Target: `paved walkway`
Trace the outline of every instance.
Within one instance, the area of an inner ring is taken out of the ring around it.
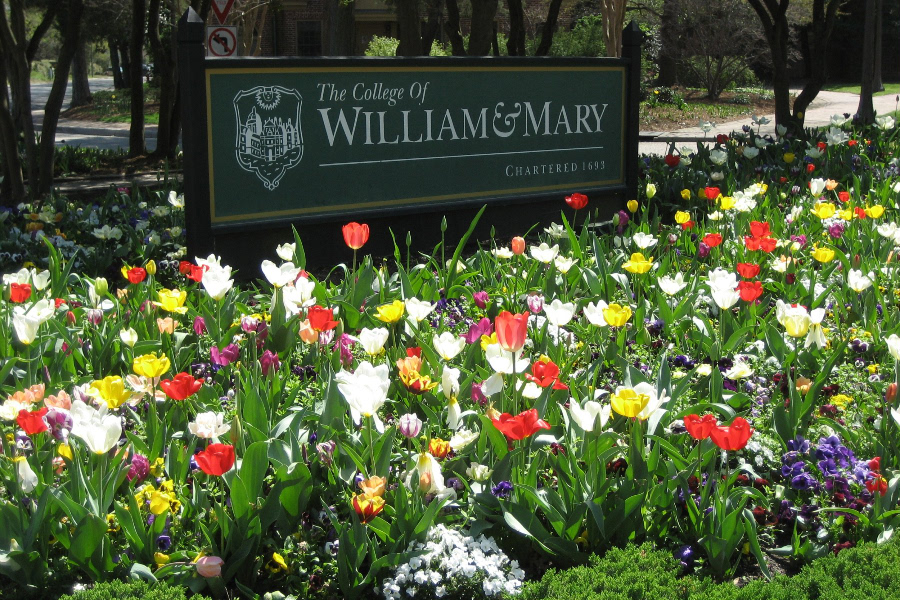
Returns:
[[[820,91],[806,112],[805,127],[819,127],[829,124],[832,116],[836,114],[856,114],[859,103],[859,94],[825,91]],[[714,140],[717,134],[729,134],[733,131],[740,131],[744,125],[752,125],[750,117],[740,120],[719,123],[707,134],[698,126],[688,127],[669,132],[664,132],[657,134],[664,138],[684,138],[706,137]],[[885,114],[898,109],[898,102],[895,95],[885,95],[872,98],[876,114]],[[640,142],[640,154],[664,154],[668,152],[669,144],[665,142]],[[760,127],[753,125],[753,129],[758,129],[764,134],[775,134],[774,114],[764,115],[770,122]],[[694,146],[694,141],[683,144],[689,146]],[[642,136],[649,134],[642,131]],[[792,91],[799,93],[799,89]]]

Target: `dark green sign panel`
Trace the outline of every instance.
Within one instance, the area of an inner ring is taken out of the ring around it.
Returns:
[[[240,67],[208,60],[205,72],[210,214],[212,226],[317,216],[353,216],[393,208],[437,208],[455,204],[621,187],[625,184],[625,151],[627,66],[602,60],[566,63],[480,66],[471,64],[428,66],[420,64],[389,66],[387,61],[373,61],[367,65],[309,61],[301,66],[255,66],[252,61],[240,61]]]

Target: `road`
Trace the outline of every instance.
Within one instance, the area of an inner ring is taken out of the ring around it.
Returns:
[[[129,149],[129,125],[125,123],[108,123],[67,119],[60,119],[57,127],[56,146],[78,146],[105,149]],[[32,98],[32,112],[36,129],[40,130],[46,104],[52,85],[48,82],[33,82],[31,86]],[[90,78],[89,83],[91,92],[113,89],[113,79],[110,77]],[[148,151],[152,151],[156,145],[156,126],[145,127],[146,142]],[[71,81],[67,88],[63,106],[64,111],[71,103]]]

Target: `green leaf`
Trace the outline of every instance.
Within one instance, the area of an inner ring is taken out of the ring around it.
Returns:
[[[251,501],[255,502],[258,497],[262,495],[262,488],[264,479],[269,465],[268,456],[268,442],[260,441],[251,444],[246,450],[242,458],[240,472],[240,476],[246,488],[246,491]]]

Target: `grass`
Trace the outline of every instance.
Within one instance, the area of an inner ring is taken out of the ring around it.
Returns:
[[[839,92],[859,94],[861,90],[860,84],[850,84],[843,83],[839,84],[832,84],[826,85],[823,89],[830,91]],[[890,83],[884,83],[884,91],[875,93],[874,96],[882,96],[900,94],[900,82],[894,82]]]
[[[719,123],[741,119],[754,115],[770,114],[774,112],[773,94],[770,90],[751,88],[740,88],[726,92],[716,101],[712,101],[705,97],[705,90],[687,89],[680,89],[678,94],[683,94],[684,104],[658,102],[652,103],[642,102],[640,106],[640,129],[646,131],[668,131],[696,125],[701,121],[709,121]]]
[[[64,111],[61,115],[66,118],[115,123],[129,123],[131,119],[130,106],[130,90],[125,89],[121,90],[106,90],[94,92],[92,104]],[[145,100],[145,124],[159,124],[159,89],[144,85]]]

